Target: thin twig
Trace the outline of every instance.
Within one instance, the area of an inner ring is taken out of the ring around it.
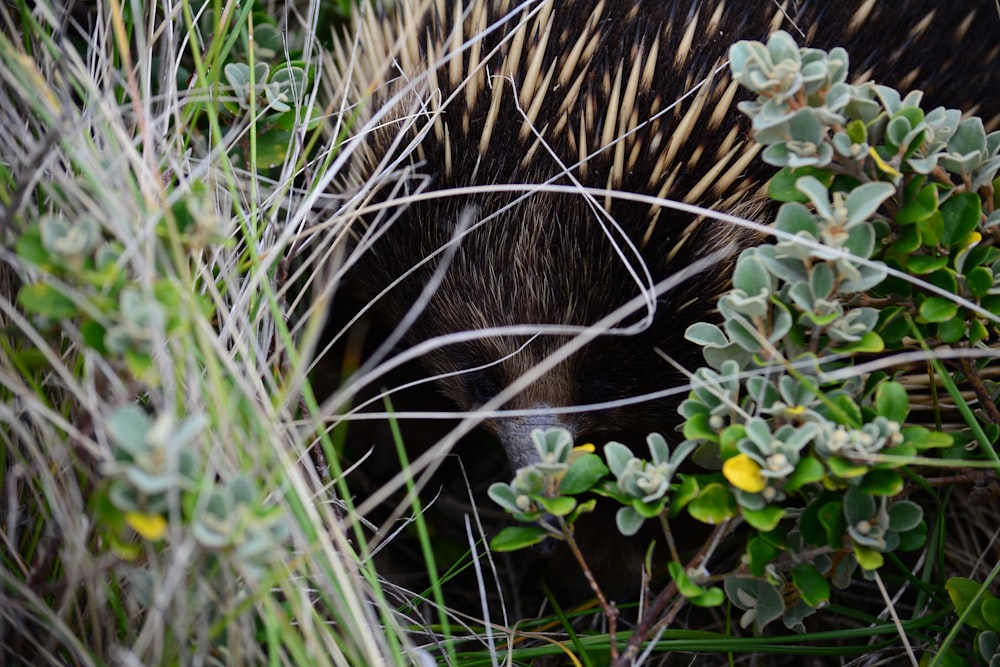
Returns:
[[[969,359],[963,358],[959,360],[962,370],[979,401],[980,405],[988,416],[991,422],[1000,426],[1000,412],[992,397],[984,385],[979,375],[978,368]]]
[[[664,618],[660,618],[669,602],[678,594],[676,582],[671,581],[656,597],[650,607],[644,610],[634,632],[630,638],[626,649],[619,657],[615,658],[616,646],[613,635],[611,639],[612,649],[612,667],[628,667],[638,655],[644,641],[656,633],[660,626],[670,623],[679,611],[683,599]],[[703,565],[708,556],[718,543],[723,535],[729,530],[731,522],[727,520],[715,527],[711,536],[687,564],[685,569],[691,569]]]
[[[585,577],[591,589],[597,598],[608,620],[608,632],[612,664],[616,664],[618,653],[616,637],[616,628],[618,611],[614,602],[607,599],[593,575],[573,535],[573,527],[567,524],[562,517],[558,517],[560,526],[566,542],[580,566]]]

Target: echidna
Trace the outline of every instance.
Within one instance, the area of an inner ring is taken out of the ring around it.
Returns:
[[[727,2],[723,0],[401,0],[388,12],[380,6],[361,14],[357,41],[341,43],[336,84],[356,105],[349,188],[360,214],[347,286],[387,322],[399,323],[426,292],[433,292],[405,333],[410,345],[450,333],[527,325],[508,335],[496,334],[438,348],[423,359],[444,392],[462,409],[474,409],[533,369],[582,328],[600,324],[600,334],[506,401],[504,409],[530,412],[489,421],[515,469],[533,459],[530,430],[547,426],[566,426],[578,440],[635,439],[653,431],[670,431],[676,420],[675,399],[662,398],[579,412],[562,412],[556,409],[650,396],[685,383],[684,375],[663,359],[661,352],[691,368],[701,363],[682,336],[689,323],[713,319],[714,297],[725,288],[736,251],[758,239],[738,228],[627,198],[586,193],[584,187],[650,195],[726,211],[750,212],[769,171],[759,161],[734,103],[742,97],[725,68],[728,46],[739,39],[764,39],[777,28],[787,29],[805,46],[847,48],[853,74],[905,89],[920,87],[931,105],[964,106],[997,125],[999,22],[994,3],[981,0],[883,2],[807,0]],[[639,297],[637,308],[609,321],[608,315]],[[684,278],[661,294],[654,287],[673,276]],[[713,265],[689,270],[708,257]]]

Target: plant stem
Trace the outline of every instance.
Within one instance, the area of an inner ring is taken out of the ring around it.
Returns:
[[[617,664],[618,652],[616,637],[616,628],[618,611],[613,601],[608,601],[587,564],[585,559],[576,542],[573,533],[573,527],[565,522],[562,517],[558,517],[560,527],[566,542],[577,561],[591,589],[597,598],[608,620],[608,632],[612,664]]]
[[[611,636],[612,652],[612,667],[629,667],[638,655],[644,641],[653,636],[662,624],[669,623],[675,618],[684,601],[680,600],[662,619],[660,617],[667,605],[677,594],[676,582],[671,581],[657,596],[651,605],[643,611],[641,618],[623,653],[616,657],[617,649],[613,635]],[[686,569],[691,569],[703,564],[710,552],[729,529],[732,522],[727,520],[715,527],[710,538],[702,544],[699,550],[686,565]]]

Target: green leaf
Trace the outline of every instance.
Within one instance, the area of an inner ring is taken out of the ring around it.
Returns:
[[[982,630],[996,629],[990,627],[982,613],[982,605],[985,600],[994,597],[989,591],[985,590],[983,585],[973,580],[962,577],[952,577],[946,583],[945,587],[959,615],[965,615],[968,611],[966,622],[975,629]]]
[[[811,545],[823,545],[831,542],[831,531],[827,523],[832,522],[841,524],[838,535],[843,533],[843,520],[839,502],[824,502],[820,499],[811,503],[805,509],[800,520],[800,529],[805,543]],[[826,524],[821,517],[822,511],[826,514]],[[833,532],[837,532],[835,527]]]
[[[270,17],[257,13],[254,17],[256,21],[261,21],[254,26],[254,40],[255,54],[256,58],[269,59],[273,58],[278,54],[282,52],[284,40],[280,31],[274,25],[262,21],[272,20]]]
[[[876,504],[872,496],[855,488],[851,488],[845,494],[843,500],[844,514],[848,523],[854,524],[864,520],[870,520],[876,512]]]
[[[832,457],[826,460],[831,472],[841,479],[850,479],[864,475],[869,470],[868,466],[861,464],[856,464],[844,458],[838,457]]]
[[[957,293],[958,287],[957,274],[953,269],[946,267],[928,276],[927,280],[932,284],[951,294]]]
[[[533,496],[531,498],[552,515],[559,516],[565,516],[572,512],[576,506],[576,499],[566,496],[558,496],[554,498],[548,498],[541,496]]]
[[[848,225],[853,225],[867,220],[872,217],[884,201],[895,193],[895,188],[892,184],[883,182],[870,182],[859,185],[851,190],[847,197],[845,204],[848,210]]]
[[[239,62],[237,63],[229,63],[225,65],[224,70],[225,76],[231,86],[236,90],[249,84],[250,78],[250,67],[245,63]]]
[[[805,202],[809,199],[795,187],[796,181],[803,176],[813,176],[829,187],[833,180],[833,175],[828,169],[807,166],[796,168],[784,167],[768,182],[768,195],[770,199],[781,202]]]
[[[859,428],[862,422],[862,413],[860,408],[854,400],[849,396],[845,394],[838,394],[832,400],[848,420],[842,421],[839,415],[834,415],[835,419],[838,423],[851,428]]]
[[[719,454],[722,459],[727,459],[738,454],[738,442],[746,436],[746,427],[742,424],[736,423],[728,426],[719,434]]]
[[[728,345],[729,341],[722,330],[717,326],[713,324],[702,322],[698,322],[688,327],[685,332],[684,338],[698,345],[705,347],[713,347],[722,348]]]
[[[992,271],[982,266],[977,266],[966,272],[966,284],[971,294],[975,297],[980,298],[986,296],[993,285],[993,276]]]
[[[911,273],[917,275],[922,275],[931,273],[948,265],[949,256],[929,255],[917,255],[906,258],[906,269]]]
[[[989,337],[989,332],[979,319],[975,319],[969,324],[968,335],[969,342],[973,345],[985,340]]]
[[[942,323],[937,326],[937,336],[943,343],[952,344],[956,343],[964,338],[967,330],[965,318],[959,315],[947,321]]]
[[[804,601],[815,609],[828,601],[830,596],[830,586],[829,582],[816,567],[805,563],[801,563],[793,569],[793,583],[800,593]]]
[[[875,550],[868,547],[863,546],[852,540],[852,547],[859,564],[863,569],[871,571],[880,568],[884,563],[884,558],[882,554]]]
[[[978,228],[982,215],[981,200],[978,194],[971,192],[965,192],[952,195],[939,206],[943,222],[943,231],[940,241],[943,246],[948,247],[963,240],[972,232]]]
[[[878,330],[886,345],[891,347],[898,345],[909,332],[909,324],[907,318],[903,317],[904,312],[901,307],[890,307],[884,309],[880,312]]]
[[[750,539],[748,543],[747,552],[749,559],[748,565],[752,574],[757,577],[763,577],[765,566],[773,561],[781,552],[779,548],[773,544],[767,538],[758,535]]]
[[[898,230],[898,235],[896,240],[892,245],[889,252],[903,260],[921,246],[921,241],[919,229],[914,225],[905,226]]]
[[[840,354],[876,354],[881,352],[885,349],[885,344],[881,336],[873,330],[864,334],[860,340],[848,343],[841,344],[836,347],[836,352]]]
[[[584,502],[579,503],[574,511],[566,517],[567,523],[573,523],[583,514],[590,513],[594,511],[597,502],[595,498],[592,498]]]
[[[22,259],[38,267],[46,267],[50,265],[52,261],[49,252],[46,250],[42,241],[41,231],[39,227],[35,226],[26,230],[18,239],[15,246],[16,254]]]
[[[508,483],[494,482],[488,489],[488,497],[503,508],[506,512],[516,512],[520,511],[516,503],[517,495]]]
[[[743,254],[739,257],[732,279],[733,287],[743,291],[749,296],[755,296],[763,292],[770,293],[773,289],[773,279],[762,261],[753,255]]]
[[[700,491],[700,487],[697,478],[692,475],[684,475],[680,474],[681,484],[673,493],[673,497],[670,504],[670,517],[676,516],[691,500],[697,497]]]
[[[324,112],[323,108],[317,105],[307,103],[300,106],[293,107],[291,111],[279,115],[276,122],[279,128],[290,132],[303,129],[307,131],[311,131],[319,127],[324,118]]]
[[[904,486],[903,479],[900,474],[893,470],[874,470],[867,474],[861,484],[857,488],[861,491],[868,494],[879,496],[894,496],[901,492]]]
[[[491,540],[491,547],[493,551],[502,552],[514,551],[541,543],[549,534],[544,528],[532,526],[509,526],[503,530]]]
[[[900,424],[904,423],[909,412],[908,396],[905,388],[897,382],[882,382],[876,391],[876,408],[878,415]]]
[[[1000,631],[1000,600],[990,595],[983,600],[980,611],[987,626],[994,631]]]
[[[575,459],[560,481],[559,490],[561,494],[577,494],[588,490],[603,477],[609,473],[608,467],[604,463],[596,454],[588,453],[579,456]]]
[[[277,128],[258,133],[256,146],[257,150],[256,157],[258,168],[271,168],[279,166],[284,162],[288,154],[289,147],[294,138],[291,132]]]
[[[695,605],[703,607],[713,607],[722,604],[725,598],[723,591],[716,587],[706,588],[693,582],[687,574],[682,564],[674,561],[668,564],[668,569],[677,587],[678,592]]]
[[[685,597],[695,597],[704,593],[705,589],[691,581],[685,570],[684,566],[680,563],[672,560],[668,565],[669,572],[674,582],[676,583],[678,592]]]
[[[103,355],[109,353],[105,344],[105,336],[107,332],[104,326],[99,323],[92,320],[87,320],[81,323],[80,329],[84,342],[99,353]]]
[[[938,209],[937,188],[937,184],[931,184],[922,188],[916,196],[911,200],[906,202],[896,215],[895,219],[898,224],[904,225],[921,221],[933,215]]]
[[[640,499],[632,499],[632,507],[639,515],[647,519],[651,519],[660,515],[668,502],[669,498],[665,496],[648,504]]]
[[[604,447],[604,453],[610,469],[616,477],[619,477],[625,470],[629,462],[636,457],[626,445],[613,441],[607,443]]]
[[[691,516],[704,523],[715,525],[726,519],[736,516],[738,510],[736,500],[729,488],[718,483],[710,483],[702,489],[698,496],[689,503],[688,510]]]
[[[775,529],[786,512],[781,507],[775,506],[768,506],[760,510],[749,510],[745,508],[742,509],[742,514],[747,523],[758,530],[764,532],[769,532]]]
[[[148,452],[152,446],[146,441],[146,433],[151,428],[152,422],[145,412],[135,405],[127,405],[116,410],[111,416],[108,423],[108,431],[114,444],[126,453],[133,455]]]
[[[711,587],[704,593],[700,595],[688,598],[689,602],[697,606],[705,608],[717,607],[725,601],[725,595],[722,589],[717,587]]]
[[[761,580],[758,587],[757,604],[757,614],[754,623],[755,632],[760,633],[768,623],[779,618],[783,615],[785,608],[784,601],[780,591],[776,587],[765,580]]]
[[[904,427],[902,433],[905,443],[913,445],[919,450],[934,448],[946,448],[951,447],[954,443],[953,437],[949,434],[939,432],[930,430],[924,427],[916,426]]]
[[[888,510],[890,521],[889,525],[890,529],[899,532],[905,532],[917,527],[923,518],[923,512],[921,507],[912,501],[904,500],[900,500],[890,506]]]
[[[783,488],[787,492],[793,492],[808,484],[822,480],[825,474],[824,468],[821,462],[814,456],[807,456],[802,458],[796,466],[795,471],[787,478]]]
[[[616,524],[619,531],[623,536],[631,536],[636,534],[646,519],[629,506],[619,508],[616,514]]]
[[[30,312],[56,319],[66,319],[74,317],[78,312],[76,301],[68,297],[51,285],[46,283],[34,283],[23,287],[18,293],[18,299],[22,306]]]
[[[937,248],[940,242],[944,229],[944,222],[942,216],[938,213],[935,214],[917,223],[919,229],[921,234],[921,241],[924,246],[928,248]]]
[[[955,317],[958,311],[958,305],[949,299],[942,297],[928,297],[921,305],[919,309],[919,315],[925,322],[945,322]]]
[[[899,543],[895,550],[899,551],[906,552],[922,548],[926,542],[928,528],[925,521],[920,521],[916,527],[904,533],[899,534]]]
[[[710,427],[710,416],[707,414],[697,414],[686,420],[683,427],[683,434],[686,439],[693,440],[700,440],[717,441],[718,437],[714,430]]]

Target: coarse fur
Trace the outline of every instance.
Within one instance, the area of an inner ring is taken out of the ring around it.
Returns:
[[[890,86],[924,88],[929,104],[959,106],[985,115],[988,126],[997,125],[997,67],[971,68],[997,61],[998,41],[980,36],[999,32],[1000,22],[990,1],[958,0],[943,7],[931,0],[902,3],[802,1],[782,3],[667,0],[467,0],[463,2],[402,0],[389,12],[380,6],[360,16],[356,40],[340,42],[333,85],[357,114],[346,188],[357,217],[345,287],[388,323],[399,323],[412,314],[404,339],[411,345],[461,331],[484,331],[483,337],[436,348],[423,357],[427,368],[458,407],[471,411],[526,375],[530,380],[502,404],[516,416],[487,419],[516,470],[535,456],[528,433],[535,427],[566,426],[579,441],[616,437],[636,444],[649,431],[672,431],[678,394],[668,390],[685,385],[685,374],[663,359],[666,355],[689,369],[700,365],[700,356],[682,337],[690,323],[714,319],[714,297],[726,288],[735,253],[759,237],[733,225],[664,208],[648,198],[667,198],[720,211],[761,218],[760,187],[769,175],[734,105],[741,97],[726,68],[728,46],[739,39],[764,39],[778,27],[790,31],[802,45],[847,48],[855,81],[873,76]],[[542,374],[539,365],[589,326],[581,347]],[[577,411],[561,411],[570,406],[599,406]],[[631,311],[608,318],[631,302]]]

